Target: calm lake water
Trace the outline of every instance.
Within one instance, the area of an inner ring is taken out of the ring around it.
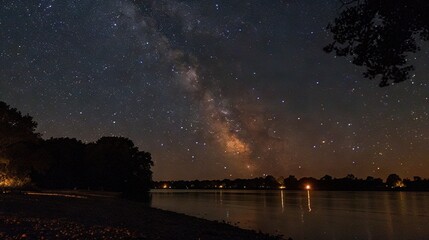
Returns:
[[[152,206],[158,208],[182,213],[211,220],[225,221],[243,228],[252,229],[274,234],[283,234],[285,238],[291,237],[295,240],[304,239],[410,239],[429,239],[429,193],[421,192],[352,192],[318,191],[285,191],[219,190],[153,190],[152,195]]]

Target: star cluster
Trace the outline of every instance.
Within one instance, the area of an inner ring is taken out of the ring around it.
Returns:
[[[322,176],[326,174],[344,176],[349,173],[364,177],[371,175],[383,177],[392,172],[405,176],[429,176],[426,163],[429,153],[429,125],[428,46],[424,45],[421,52],[408,58],[416,65],[415,75],[410,81],[385,88],[378,88],[376,83],[362,78],[362,71],[345,59],[326,54],[321,50],[331,39],[326,26],[338,13],[338,1],[265,1],[93,0],[58,1],[54,0],[22,1],[6,0],[0,8],[0,99],[35,117],[44,138],[66,136],[92,141],[106,135],[126,136],[132,139],[140,148],[153,154],[155,179],[233,178],[272,175]]]

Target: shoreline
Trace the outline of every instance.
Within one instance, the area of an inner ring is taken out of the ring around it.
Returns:
[[[0,194],[0,239],[149,239],[252,239],[284,239],[280,236],[274,236],[251,230],[242,229],[226,223],[207,220],[179,213],[153,208],[143,203],[118,198],[115,194],[109,194],[92,192],[90,193],[69,191],[47,192],[32,192],[22,194],[12,193]]]

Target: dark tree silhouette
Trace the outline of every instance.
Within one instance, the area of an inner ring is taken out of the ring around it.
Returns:
[[[4,102],[0,101],[0,157],[5,152],[7,148],[14,144],[21,142],[35,140],[41,136],[35,132],[37,124],[30,115],[22,115],[16,108],[12,108]]]
[[[84,164],[85,144],[78,140],[67,138],[52,138],[43,142],[39,148],[40,155],[42,153],[44,158],[43,160],[44,166],[34,170],[32,178],[34,182],[37,182],[40,187],[55,188],[66,188],[71,189],[76,187],[80,188],[85,186],[85,173]]]
[[[419,182],[422,181],[422,178],[418,176],[414,176],[413,178],[415,182]]]
[[[16,109],[10,107],[5,102],[0,102],[0,179],[12,176],[28,180],[30,175],[34,184],[39,187],[55,189],[88,188],[103,190],[103,189],[122,192],[129,197],[146,199],[146,194],[152,185],[152,173],[151,168],[153,164],[150,153],[139,150],[130,139],[121,137],[103,137],[94,143],[85,144],[78,140],[67,138],[53,138],[46,140],[41,139],[39,134],[35,133],[37,124],[29,114],[24,116]]]
[[[268,188],[271,188],[278,189],[281,184],[282,184],[284,183],[279,183],[273,176],[269,175],[267,176],[266,176],[264,180],[265,184]]]
[[[30,115],[22,115],[16,108],[12,108],[7,104],[1,101],[0,102],[0,177],[2,178],[11,174],[22,177],[28,173],[26,166],[27,163],[19,160],[26,160],[29,158],[18,158],[17,155],[23,156],[24,151],[26,150],[21,147],[26,147],[26,145],[31,144],[39,139],[40,135],[35,132],[37,124]]]
[[[358,178],[351,174],[349,174],[342,178],[333,178],[332,176],[326,175],[319,180],[311,177],[304,177],[298,180],[295,176],[290,176],[284,180],[283,185],[280,178],[276,180],[273,176],[262,177],[250,179],[220,180],[168,181],[155,182],[153,187],[160,189],[166,188],[179,189],[266,189],[284,189],[280,186],[285,186],[287,190],[306,190],[306,186],[309,184],[312,190],[356,191],[395,191],[399,190],[404,191],[429,191],[429,179],[423,179],[420,177],[414,177],[414,181],[407,179],[402,179],[396,174],[390,174],[385,183],[381,178],[376,178],[369,176],[365,179]]]
[[[147,196],[140,193],[148,191],[152,188],[152,173],[151,168],[153,165],[153,163],[150,152],[139,151],[135,153],[129,166],[129,170],[126,184],[124,189],[122,190],[124,193],[126,195],[133,198],[141,198]]]
[[[153,164],[150,153],[139,151],[138,149],[130,139],[121,137],[103,137],[96,142],[88,145],[85,163],[88,170],[87,178],[92,188],[104,189],[118,191],[125,191],[130,194],[134,194],[134,192],[145,191],[149,189],[152,178],[152,173],[150,168]]]
[[[401,182],[401,177],[400,179],[399,175],[395,174],[391,174],[387,177],[386,181],[386,185],[391,188],[396,187],[397,187],[400,182]]]
[[[299,187],[298,180],[295,176],[291,175],[290,176],[284,179],[284,185],[285,185],[287,189],[298,189]]]
[[[381,76],[380,85],[382,87],[387,86],[391,83],[398,83],[406,80],[410,78],[410,73],[415,67],[407,63],[407,54],[414,53],[419,50],[419,41],[429,41],[429,1],[425,0],[351,0],[349,1],[343,1],[343,10],[335,20],[327,27],[333,34],[333,42],[324,48],[327,53],[333,52],[338,56],[348,56],[352,58],[353,64],[366,67],[365,77],[371,79]]]
[[[25,141],[16,143],[7,148],[7,158],[10,162],[8,173],[9,175],[21,178],[25,178],[29,176],[34,171],[43,172],[50,168],[49,163],[50,156],[48,152],[44,148],[44,141],[41,139],[34,141]]]
[[[319,180],[324,181],[328,181],[328,182],[333,180],[333,177],[329,175],[326,175],[324,176]]]
[[[34,157],[29,159],[36,162],[40,160],[46,167],[32,168],[31,178],[36,185],[43,188],[56,189],[71,189],[75,188],[82,189],[105,190],[122,192],[129,197],[146,197],[145,193],[150,189],[152,181],[152,174],[151,167],[153,164],[150,153],[139,150],[130,139],[122,137],[103,137],[94,143],[85,144],[78,140],[67,138],[54,138],[32,145],[26,145],[26,151],[22,154],[26,159],[30,155],[28,152],[36,153]],[[25,166],[33,166],[30,162]],[[20,158],[24,157],[16,156]]]

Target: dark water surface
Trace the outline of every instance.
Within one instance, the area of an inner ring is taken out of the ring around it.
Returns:
[[[286,238],[291,237],[295,240],[304,239],[418,239],[429,239],[429,193],[425,192],[356,192],[322,191],[290,191],[216,190],[152,190],[152,207],[178,212],[211,220],[225,221],[243,228],[252,229],[274,234],[283,234]]]

